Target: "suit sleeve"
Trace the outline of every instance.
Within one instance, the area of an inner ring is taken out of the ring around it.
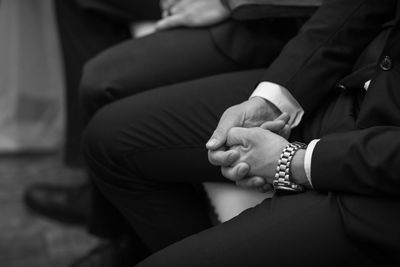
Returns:
[[[314,188],[319,191],[328,191],[376,196],[400,196],[400,175],[399,171],[400,157],[400,127],[392,126],[378,126],[344,133],[331,134],[321,139],[317,144],[313,152],[311,170],[311,175]]]
[[[336,90],[336,83],[343,77],[351,71],[353,65],[360,54],[382,28],[383,24],[395,17],[396,0],[325,0],[323,4],[309,21],[303,26],[298,35],[285,46],[281,53],[268,69],[262,80],[276,83],[288,89],[305,111],[305,117],[312,113],[320,104]]]
[[[321,4],[322,0],[220,0],[231,12],[233,18],[240,20],[250,20],[268,18],[295,18],[293,17],[301,18],[310,17]]]

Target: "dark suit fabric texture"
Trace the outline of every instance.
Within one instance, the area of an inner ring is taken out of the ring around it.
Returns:
[[[101,192],[124,217],[132,228],[154,254],[142,262],[138,266],[328,266],[395,266],[400,264],[399,170],[400,126],[399,108],[400,104],[399,75],[400,54],[399,11],[397,1],[387,0],[327,0],[295,38],[290,41],[272,64],[263,68],[257,62],[245,70],[230,62],[221,63],[222,73],[182,81],[178,80],[127,96],[120,93],[127,91],[135,73],[107,77],[104,70],[115,56],[100,58],[88,66],[82,89],[85,93],[96,91],[96,97],[87,93],[86,106],[94,115],[84,135],[84,150],[91,177]],[[311,171],[315,191],[286,196],[276,195],[227,222],[212,228],[208,218],[207,204],[194,185],[206,181],[225,181],[217,168],[209,165],[204,144],[213,132],[224,109],[248,99],[255,86],[262,81],[271,81],[286,87],[299,102],[306,112],[302,122],[292,133],[291,140],[308,142],[316,138],[321,139],[314,149]],[[101,83],[86,82],[97,74],[104,79]],[[363,88],[365,78],[372,80],[367,92]],[[117,50],[109,50],[107,55],[118,54]]]
[[[139,20],[157,20],[160,16],[159,0],[153,0],[141,1],[119,0],[108,1],[102,0],[55,0],[55,6],[56,16],[62,52],[65,75],[66,95],[66,130],[65,135],[66,141],[64,147],[64,159],[67,164],[73,166],[82,166],[81,143],[81,136],[85,125],[84,112],[80,107],[78,90],[79,82],[81,78],[83,65],[90,59],[102,51],[114,45],[130,38],[131,36],[129,27],[131,22]]]
[[[199,102],[194,105],[200,105],[205,115],[202,120],[207,124],[207,131],[202,133],[201,141],[193,139],[189,142],[180,142],[177,138],[172,145],[185,146],[203,146],[204,141],[218,118],[226,108],[247,98],[256,84],[258,75],[262,74],[257,68],[266,68],[277,56],[284,45],[295,33],[298,28],[298,21],[290,19],[277,19],[240,22],[229,20],[213,27],[192,29],[188,28],[183,28],[159,32],[144,38],[124,42],[100,54],[86,64],[81,85],[81,101],[85,107],[87,116],[91,117],[112,103],[128,97],[132,99],[141,99],[141,109],[138,105],[138,116],[133,116],[156,126],[158,122],[145,115],[140,109],[149,110],[146,106],[153,102],[152,96],[156,90],[167,95],[157,99],[164,100],[168,98],[174,109],[179,107],[179,102],[184,101],[191,105],[195,94],[198,95]],[[113,237],[121,233],[120,218],[112,209],[106,209],[107,201],[95,189],[94,194],[92,221],[90,231],[99,236]],[[188,83],[194,84],[193,89],[189,90],[183,95],[176,94],[173,84]],[[237,84],[234,88],[241,91],[240,98],[235,94],[231,94],[233,82]],[[213,81],[199,87],[201,83],[195,81],[207,78]],[[215,98],[208,107],[201,104],[209,97]],[[168,122],[178,129],[184,120]],[[199,220],[197,224],[204,229],[211,225],[207,219],[207,226]],[[181,109],[175,111],[177,118],[187,111]],[[246,76],[245,79],[235,77],[235,72],[246,71],[239,77]],[[229,86],[225,85],[225,77],[221,74],[226,74],[230,78]],[[193,133],[185,131],[183,127],[181,134],[188,137]],[[213,91],[218,94],[214,97],[205,92]],[[152,137],[145,130],[143,138]],[[209,164],[203,160],[204,165],[209,170]],[[210,111],[219,113],[210,117]],[[189,116],[185,124],[191,124]],[[171,130],[165,129],[165,136]],[[161,102],[160,107],[168,107]],[[164,121],[164,112],[160,116]],[[157,237],[156,244],[161,239]],[[197,128],[196,124],[190,127]],[[157,147],[157,142],[152,144]],[[172,241],[162,241],[168,243]]]

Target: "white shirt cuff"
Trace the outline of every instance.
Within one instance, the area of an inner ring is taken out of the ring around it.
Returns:
[[[368,91],[371,81],[372,80],[367,80],[369,81],[365,82],[364,87],[365,90]]]
[[[264,98],[272,103],[282,112],[288,113],[290,115],[289,124],[292,128],[296,127],[300,122],[304,113],[304,111],[300,105],[297,101],[286,88],[277,84],[269,82],[261,82],[257,87],[253,93],[250,98],[258,96]]]
[[[316,140],[312,140],[308,145],[305,153],[304,164],[304,168],[306,175],[307,178],[312,188],[313,188],[313,186],[311,176],[311,164],[313,151],[316,145],[319,141],[321,139],[314,139]]]

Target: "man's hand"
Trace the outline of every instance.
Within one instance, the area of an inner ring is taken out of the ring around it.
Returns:
[[[229,10],[222,4],[220,0],[161,0],[161,6],[163,10],[163,19],[157,22],[156,26],[157,30],[164,30],[180,26],[191,27],[201,27],[213,25],[223,21],[229,17]]]
[[[244,162],[237,163],[240,157],[240,152],[232,148],[225,150],[225,147],[214,151],[209,151],[209,161],[214,165],[221,166],[221,171],[223,175],[227,178],[237,182],[240,186],[258,190],[263,192],[271,189],[270,185],[266,184],[262,177],[251,177],[247,176],[251,166]],[[273,121],[269,121],[264,123],[261,127],[264,129],[269,130],[282,136],[289,136],[290,132],[290,128],[287,123],[290,117],[287,113],[283,113],[277,118]],[[231,165],[236,164],[233,166]]]
[[[239,153],[238,165],[245,163],[249,165],[249,170],[247,174],[249,176],[262,177],[267,184],[272,184],[278,162],[280,155],[289,142],[284,138],[270,131],[259,128],[236,128],[231,129],[228,134],[227,142],[227,146]],[[230,176],[226,178],[238,181],[236,176]],[[228,172],[234,168],[227,168]]]
[[[161,10],[164,11],[170,10],[174,4],[178,3],[178,2],[182,0],[160,0],[160,2]]]
[[[219,149],[224,146],[227,140],[227,134],[230,129],[234,127],[246,127],[244,128],[258,127],[269,121],[276,119],[281,113],[272,103],[260,97],[254,97],[238,105],[232,107],[226,110],[222,116],[217,127],[212,136],[206,145],[207,149],[212,151]],[[290,127],[286,132],[290,131]]]
[[[233,154],[239,159],[229,167],[221,167],[223,175],[230,180],[235,181],[238,186],[254,189],[264,192],[268,191],[272,189],[272,184],[280,156],[283,150],[289,142],[284,138],[270,131],[259,128],[252,128],[248,129],[242,128],[232,128],[228,134],[227,144],[231,149],[225,152]],[[311,186],[305,172],[304,165],[305,149],[300,149],[295,155],[291,161],[290,170],[291,179],[294,183],[302,185],[307,188],[311,188]],[[245,174],[244,169],[247,171]]]

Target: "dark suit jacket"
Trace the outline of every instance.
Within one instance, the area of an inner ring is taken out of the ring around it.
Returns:
[[[121,22],[125,23],[129,23],[133,21],[148,20],[158,20],[161,16],[161,12],[159,2],[158,0],[137,1],[133,0],[75,0],[80,7],[88,10],[97,12],[105,15],[109,19],[114,19]]]
[[[231,10],[232,18],[244,20],[251,19],[286,17],[307,17],[313,14],[317,8],[322,4],[322,0],[220,0]]]
[[[305,5],[297,5],[293,6],[283,5],[271,5],[270,2],[277,2],[277,0],[222,0],[223,4],[230,10],[232,19],[230,23],[221,23],[210,28],[211,34],[215,44],[219,47],[220,51],[224,53],[235,61],[241,64],[253,63],[264,63],[264,65],[261,64],[257,67],[266,67],[265,62],[271,62],[276,56],[286,42],[296,34],[298,30],[316,9],[316,5],[311,6]],[[282,2],[292,2],[296,0],[278,0]],[[318,2],[322,0],[300,0],[305,1]]]
[[[264,80],[275,82],[289,89],[305,110],[305,121],[314,113],[327,98],[338,93],[338,83],[346,76],[350,74],[361,52],[386,26],[389,22],[394,20],[394,25],[379,60],[367,78],[373,80],[361,105],[359,113],[355,120],[355,130],[330,134],[326,136],[322,136],[313,153],[311,171],[312,181],[316,191],[333,192],[340,208],[344,225],[349,236],[356,242],[360,242],[372,257],[390,260],[400,265],[400,4],[394,0],[327,0],[323,5],[302,29],[299,35],[289,42],[278,59],[274,62],[265,74]],[[351,82],[351,78],[346,81]]]

